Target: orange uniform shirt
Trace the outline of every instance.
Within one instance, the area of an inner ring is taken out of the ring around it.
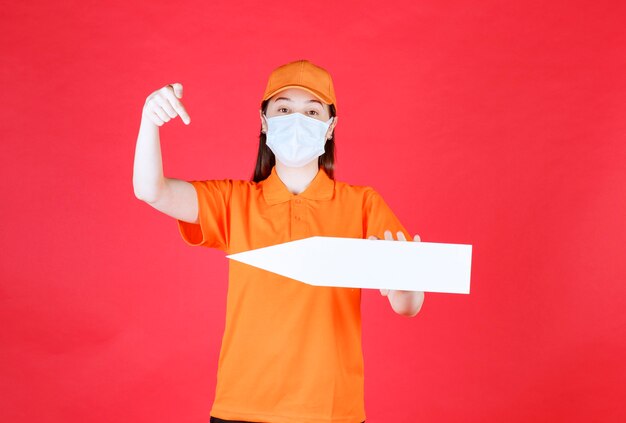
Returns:
[[[360,289],[312,286],[231,260],[229,264],[229,278],[225,327],[218,365],[216,395],[210,414],[221,419],[279,423],[359,423],[365,420],[364,401],[364,368],[361,343]],[[306,190],[298,195],[291,194],[278,176],[274,168],[267,179],[259,183],[231,180],[191,181],[197,192],[199,208],[199,225],[178,221],[180,233],[187,244],[218,248],[231,254],[312,236],[326,236],[364,238],[374,235],[382,239],[384,230],[403,231],[408,240],[409,235],[378,193],[369,187],[353,186],[333,180],[321,169]]]

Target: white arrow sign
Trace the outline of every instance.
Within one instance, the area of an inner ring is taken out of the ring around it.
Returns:
[[[312,285],[338,287],[405,290],[450,293],[469,294],[470,290],[471,255],[472,245],[455,244],[327,237],[317,236],[299,240],[229,255],[228,258],[293,279]]]

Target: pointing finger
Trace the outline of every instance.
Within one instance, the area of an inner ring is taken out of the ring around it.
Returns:
[[[398,231],[397,234],[397,239],[400,241],[406,241],[406,238],[403,232],[402,231]]]
[[[384,239],[387,240],[393,240],[393,236],[391,231],[390,230],[386,230],[384,233]]]
[[[184,123],[188,125],[190,122],[190,117],[183,104],[173,92],[172,90],[168,89],[165,94],[169,102],[179,116],[180,116]],[[182,85],[178,84],[181,87],[180,90],[182,89]],[[180,92],[182,98],[182,90]],[[176,84],[170,86],[174,87]]]
[[[416,242],[420,242],[421,240],[420,236],[417,234],[415,234],[413,241]]]

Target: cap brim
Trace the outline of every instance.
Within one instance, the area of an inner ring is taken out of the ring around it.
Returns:
[[[298,85],[289,85],[277,89],[267,94],[262,100],[263,101],[267,100],[278,93],[291,88],[297,88],[302,89],[310,93],[319,99],[326,104],[333,104],[333,100],[307,87]]]

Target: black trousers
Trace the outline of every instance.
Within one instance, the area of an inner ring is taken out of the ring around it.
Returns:
[[[257,422],[237,421],[236,421],[220,419],[212,416],[210,418],[210,423],[259,423]],[[364,423],[365,423],[365,421],[361,422]]]

